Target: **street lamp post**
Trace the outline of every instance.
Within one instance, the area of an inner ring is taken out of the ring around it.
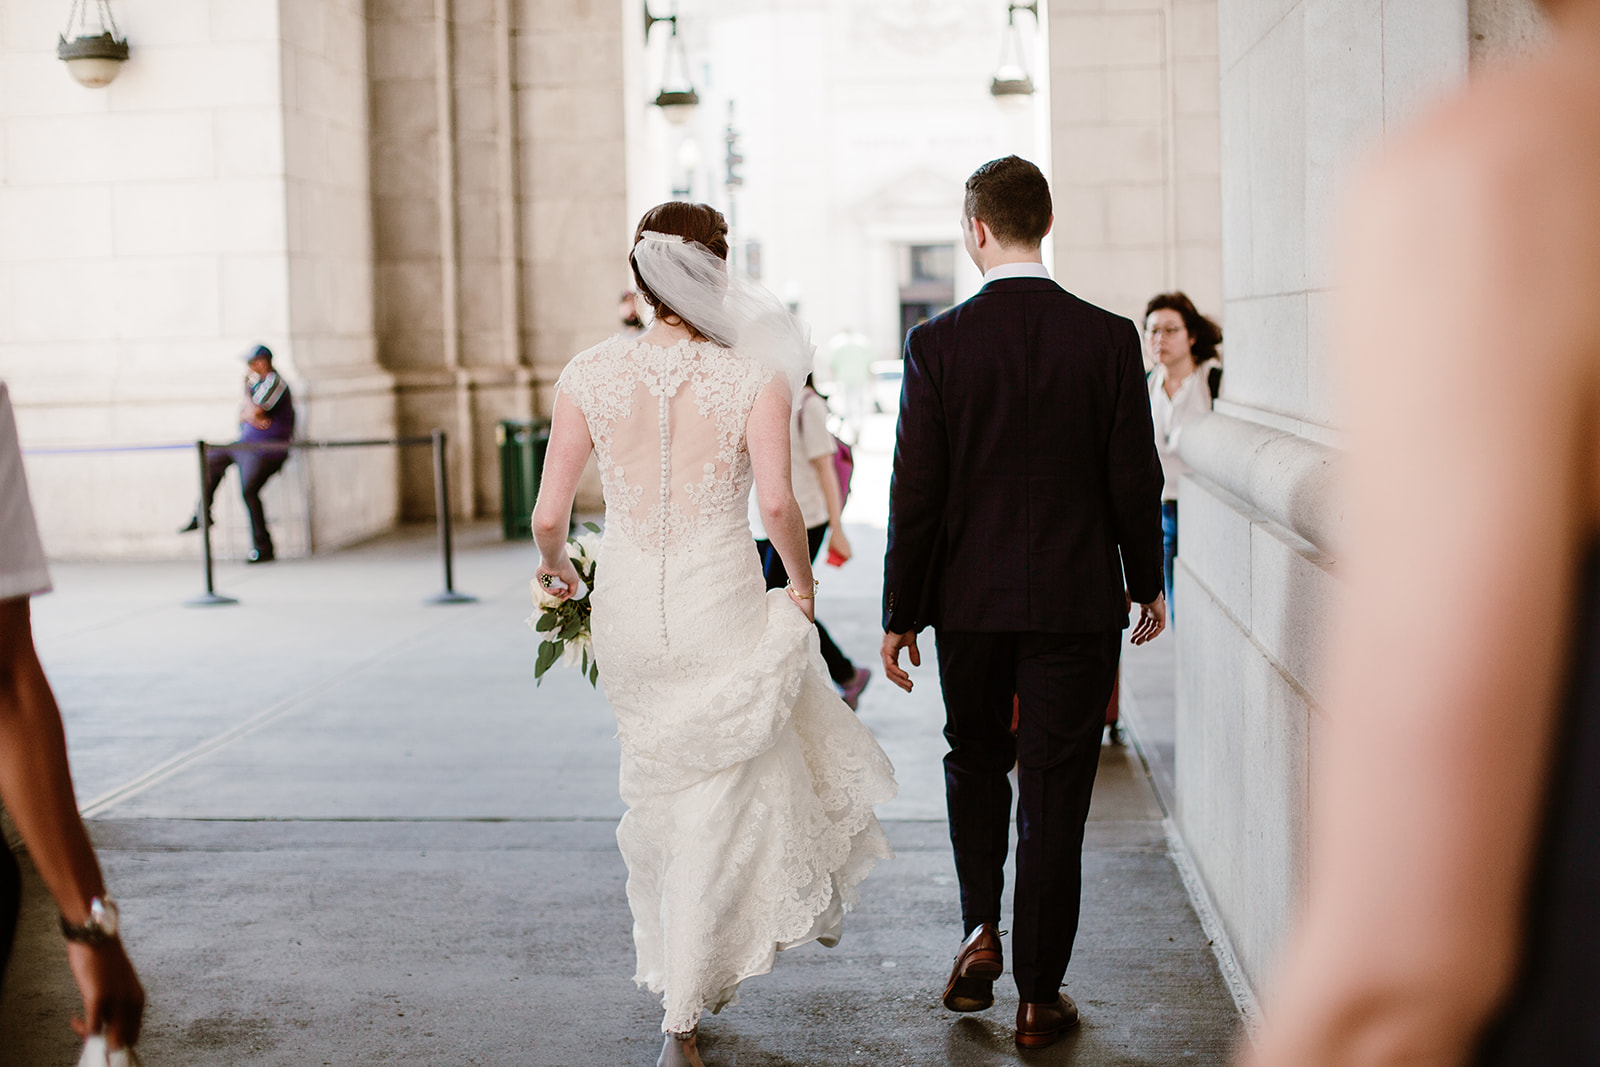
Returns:
[[[676,125],[685,124],[700,101],[692,83],[685,48],[678,34],[678,16],[675,11],[667,16],[657,16],[651,13],[646,0],[644,7],[644,22],[646,43],[653,25],[663,22],[669,23],[671,28],[666,50],[661,89],[653,101],[668,121]],[[673,81],[675,61],[680,79],[677,83]]]
[[[1015,21],[1016,11],[1023,10],[1031,12],[1034,16],[1037,24],[1039,19],[1038,0],[1029,0],[1025,3],[1008,0],[1007,23],[1003,38],[999,65],[990,87],[991,94],[999,99],[1030,96],[1036,91],[1028,70],[1020,30]]]

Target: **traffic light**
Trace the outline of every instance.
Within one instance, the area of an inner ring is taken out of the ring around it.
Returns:
[[[743,176],[739,169],[744,161],[743,155],[739,153],[738,148],[739,136],[730,123],[725,138],[726,147],[725,164],[725,183],[729,188],[742,186],[744,182]]]

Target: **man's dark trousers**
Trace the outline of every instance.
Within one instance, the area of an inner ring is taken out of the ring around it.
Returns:
[[[269,448],[264,449],[216,447],[208,451],[208,469],[209,491],[212,501],[230,465],[238,464],[243,499],[249,516],[253,547],[262,556],[273,556],[274,549],[260,496],[261,491],[268,479],[284,466],[288,457],[287,449]]]
[[[936,632],[939,673],[947,710],[946,736],[951,749],[944,761],[950,826],[966,932],[1000,920],[1003,874],[1010,833],[1012,792],[1007,775],[1015,763],[1019,782],[1017,880],[1014,903],[1012,971],[1021,1001],[1053,1003],[1064,978],[1078,927],[1083,834],[1098,764],[1105,713],[1115,680],[1122,642],[1121,629],[1085,633],[1013,632]],[[1018,732],[1014,738],[1010,731],[1014,693],[1018,701]]]

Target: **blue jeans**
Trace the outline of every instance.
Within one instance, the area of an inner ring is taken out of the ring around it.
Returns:
[[[1178,505],[1176,500],[1163,500],[1161,506],[1161,521],[1163,540],[1163,558],[1165,591],[1168,607],[1169,619],[1172,612],[1173,599],[1174,561],[1178,551]]]

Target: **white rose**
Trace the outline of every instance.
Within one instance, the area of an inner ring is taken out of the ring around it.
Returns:
[[[563,649],[562,660],[565,666],[577,668],[582,666],[584,654],[590,649],[590,641],[587,635],[582,635],[566,643]]]
[[[576,536],[574,540],[578,547],[579,555],[585,564],[597,561],[601,540],[600,536],[589,531]]]

